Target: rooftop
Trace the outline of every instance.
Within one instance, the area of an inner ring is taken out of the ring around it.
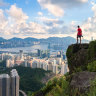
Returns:
[[[17,70],[16,69],[12,69],[11,74],[12,78],[13,77],[19,76]]]
[[[10,78],[11,77],[7,74],[1,74],[0,77],[0,79],[6,78]]]

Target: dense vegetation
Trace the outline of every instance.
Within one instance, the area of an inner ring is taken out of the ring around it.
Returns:
[[[48,82],[47,85],[38,92],[33,94],[33,96],[36,96],[34,95],[38,96],[41,95],[39,96],[65,96],[66,95],[67,96],[69,93],[69,88],[68,90],[69,85],[68,87],[69,84],[66,80],[65,76],[61,77],[59,79],[55,78],[51,81]],[[38,95],[37,95],[35,94],[40,94]]]
[[[67,81],[67,76],[62,76],[62,77],[58,79],[56,78],[53,80],[48,82],[46,86],[39,91],[35,93],[32,95],[27,95],[30,96],[96,96],[96,80],[92,81],[91,82],[91,88],[90,86],[89,91],[84,92],[86,93],[82,93],[78,90],[80,89],[72,89],[70,88],[70,84],[68,80]]]
[[[28,94],[32,94],[32,92],[36,91],[43,87],[45,85],[41,83],[42,78],[46,76],[45,75],[46,73],[50,73],[41,69],[35,69],[23,67],[19,66],[21,67],[15,67],[13,68],[17,70],[20,77],[20,89],[24,91]],[[0,68],[0,74],[5,73],[11,74],[10,73],[10,71],[13,69],[11,68],[6,68],[8,69],[4,68]]]

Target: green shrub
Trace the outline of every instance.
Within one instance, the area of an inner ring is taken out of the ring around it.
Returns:
[[[88,71],[95,72],[96,72],[96,61],[94,61],[90,63],[89,62],[87,67]]]
[[[94,60],[94,57],[96,60],[96,40],[91,42],[90,42],[88,50],[88,60]]]
[[[91,86],[88,92],[86,92],[86,96],[96,96],[96,79],[92,81],[91,82]]]
[[[64,76],[59,79],[56,79],[56,78],[53,80],[52,81],[53,84],[51,85],[54,85],[50,87],[52,87],[50,91],[48,92],[46,92],[48,93],[44,95],[47,96],[70,96],[68,95],[69,93],[69,82],[67,81],[66,80]]]

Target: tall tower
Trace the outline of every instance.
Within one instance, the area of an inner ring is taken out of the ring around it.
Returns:
[[[19,52],[20,56],[21,61],[23,58],[24,60],[23,54],[23,50],[20,50],[20,54]]]
[[[40,58],[42,53],[40,49],[37,50],[37,54]]]
[[[62,64],[61,67],[61,73],[63,76],[66,72],[67,73],[66,65],[64,64]]]
[[[16,70],[17,69],[13,69],[11,72],[11,96],[19,96],[19,76]]]
[[[58,72],[58,67],[55,63],[53,66],[53,73],[57,74]]]
[[[10,78],[8,74],[4,74],[0,75],[0,96],[10,96]]]

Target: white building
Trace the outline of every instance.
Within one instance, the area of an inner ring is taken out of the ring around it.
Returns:
[[[53,73],[58,74],[58,66],[59,65],[55,64],[53,66]]]
[[[69,73],[69,69],[67,64],[62,64],[61,67],[61,74],[63,75],[67,73],[68,71]]]
[[[8,67],[14,67],[15,62],[13,61],[15,60],[7,59],[6,62],[6,67],[10,68]]]

